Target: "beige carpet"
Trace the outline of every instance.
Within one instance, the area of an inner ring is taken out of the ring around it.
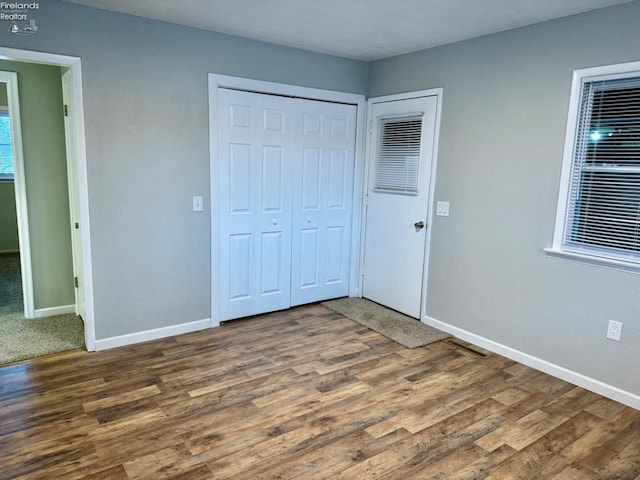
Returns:
[[[357,298],[342,298],[321,303],[326,307],[343,315],[375,331],[408,348],[417,348],[452,336],[425,324],[419,321],[365,299]]]
[[[84,326],[81,318],[73,314],[60,315],[36,319],[25,319],[23,315],[23,303],[19,254],[1,254],[0,259],[0,364],[11,363],[53,353],[84,348]]]
[[[84,326],[81,318],[73,314],[60,315],[36,319],[26,319],[20,314],[4,315],[0,317],[0,364],[11,363],[53,353],[84,348]]]

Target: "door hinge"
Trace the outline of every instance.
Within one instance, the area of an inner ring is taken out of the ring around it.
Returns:
[[[78,288],[79,284],[78,283],[78,278],[76,275],[74,278],[74,284],[75,288]]]
[[[80,223],[76,222],[74,224],[75,229],[79,229],[79,224]]]
[[[64,116],[67,117],[68,117],[68,105],[65,104],[64,107]]]

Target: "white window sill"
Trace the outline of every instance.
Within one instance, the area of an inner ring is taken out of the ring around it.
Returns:
[[[544,248],[543,251],[548,257],[577,262],[605,268],[619,270],[631,273],[640,274],[640,264],[633,262],[629,262],[591,255],[551,248]]]

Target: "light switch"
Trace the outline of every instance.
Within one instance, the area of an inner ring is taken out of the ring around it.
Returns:
[[[449,216],[449,202],[445,201],[438,201],[437,204],[436,214],[439,216]]]
[[[197,212],[203,211],[203,197],[201,196],[193,196],[193,202],[192,211]]]

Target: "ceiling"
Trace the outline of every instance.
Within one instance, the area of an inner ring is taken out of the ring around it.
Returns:
[[[63,0],[69,2],[194,27],[317,52],[366,61],[370,61],[441,45],[631,1],[627,0],[134,0]]]

